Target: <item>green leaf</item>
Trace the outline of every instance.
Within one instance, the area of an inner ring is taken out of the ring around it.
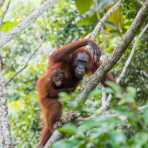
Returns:
[[[147,143],[148,145],[148,134],[145,132],[139,132],[141,133],[137,133],[134,137],[135,145],[135,147],[141,148],[144,147],[144,143],[146,147]]]
[[[84,0],[86,1],[82,0],[76,0],[75,2],[80,14],[82,14],[89,10],[92,4],[93,4],[93,0]]]
[[[90,25],[95,24],[97,20],[97,15],[95,14],[91,15],[93,16],[86,17],[80,20],[78,23],[79,26]]]
[[[122,95],[122,91],[121,87],[117,84],[110,81],[107,82],[107,83],[111,88],[114,92],[117,97],[121,97]]]
[[[6,23],[5,21],[1,27],[0,26],[0,31],[3,32],[8,32],[17,26],[18,22],[16,21],[6,21]]]
[[[82,133],[94,127],[98,126],[98,122],[97,122],[94,120],[86,120],[88,121],[84,121],[80,127],[78,129],[79,132]]]
[[[63,126],[63,127],[58,130],[63,134],[67,136],[71,136],[75,134],[76,133],[77,127],[70,123]]]
[[[108,19],[109,22],[114,24],[115,25],[116,25],[116,28],[121,29],[122,28],[123,20],[122,14],[122,10],[123,9],[119,8],[114,12],[113,13]],[[115,28],[113,25],[114,28],[113,29]],[[109,29],[108,27],[107,29]],[[110,27],[111,27],[111,26],[110,25]]]
[[[126,101],[129,102],[134,102],[134,98],[136,97],[136,89],[132,87],[127,87],[127,94],[124,96]]]
[[[126,138],[124,134],[120,131],[121,132],[117,131],[112,131],[111,133],[111,137],[114,143],[118,145],[121,143],[125,142],[126,140]]]
[[[76,139],[72,139],[74,140],[62,140],[58,142],[57,142],[54,144],[53,144],[52,148],[74,148],[79,147],[80,143],[80,141]]]

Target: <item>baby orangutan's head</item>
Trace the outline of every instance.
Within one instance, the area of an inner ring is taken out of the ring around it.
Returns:
[[[56,87],[57,85],[57,87],[60,86],[61,86],[64,79],[64,72],[60,69],[55,69],[53,73],[53,75],[52,80]]]

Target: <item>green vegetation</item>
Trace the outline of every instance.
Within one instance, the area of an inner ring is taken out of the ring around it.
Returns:
[[[5,79],[9,82],[7,86],[9,118],[13,140],[17,148],[35,148],[38,142],[39,134],[41,129],[40,116],[40,109],[38,103],[38,99],[35,87],[37,78],[47,69],[48,56],[52,49],[51,47],[56,48],[77,39],[82,38],[92,31],[96,24],[105,13],[117,0],[84,0],[72,0],[61,0],[53,10],[51,8],[40,17],[15,38],[11,42],[1,49],[1,53],[3,58]],[[101,148],[148,148],[148,107],[146,107],[148,98],[148,42],[148,29],[139,41],[135,52],[126,74],[123,78],[120,85],[110,83],[110,87],[103,90],[110,93],[113,95],[108,111],[102,113],[98,113],[101,103],[102,90],[99,85],[90,95],[84,107],[78,110],[82,119],[71,123],[67,123],[62,127],[59,130],[66,138],[56,142],[52,147],[55,148],[90,148],[94,147]],[[121,40],[122,35],[126,32],[139,9],[143,1],[135,0],[127,0],[123,2],[123,6],[113,13],[104,25],[104,30],[98,34],[96,39],[98,44],[105,54],[110,55],[117,44]],[[32,10],[39,7],[42,1],[40,0],[11,0],[9,8],[4,18],[3,23],[0,27],[0,32],[7,33],[17,26],[22,20],[32,12]],[[82,89],[81,84],[75,92],[69,94],[63,93],[60,94],[62,103],[64,104],[64,114],[75,110],[71,107],[74,101],[73,99],[81,92]],[[112,71],[117,78],[120,74],[133,46],[130,45],[127,51]],[[98,8],[98,12],[93,12],[91,16],[80,19],[78,19],[94,6]],[[2,15],[7,5],[8,1],[6,0],[3,7],[0,7],[0,16]],[[144,26],[148,21],[148,16],[145,20]]]

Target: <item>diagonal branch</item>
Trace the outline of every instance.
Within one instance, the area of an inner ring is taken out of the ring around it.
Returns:
[[[33,57],[41,47],[41,45],[39,45],[39,47],[33,51],[34,52],[30,54],[27,60],[23,66],[9,79],[5,84],[6,87],[11,81],[12,81],[25,69],[26,69],[29,63]]]
[[[8,120],[8,113],[7,100],[6,98],[7,96],[5,88],[5,80],[3,78],[1,71],[0,72],[0,147],[2,148],[6,147],[4,148],[12,148],[13,146],[12,147],[12,142],[10,128]]]
[[[89,93],[97,86],[98,82],[100,82],[103,77],[118,61],[124,52],[127,48],[128,46],[134,38],[137,32],[137,31],[141,26],[144,21],[145,17],[147,16],[148,8],[148,0],[146,0],[143,5],[142,7],[139,11],[133,22],[128,30],[123,37],[121,42],[119,43],[117,47],[114,51],[110,59],[109,57],[106,62],[104,61],[98,69],[90,78],[88,83],[87,84],[85,88],[78,97],[76,106],[78,106],[78,107],[83,104],[87,99]]]
[[[137,47],[137,44],[140,39],[147,30],[148,28],[148,23],[143,29],[136,39],[135,40],[134,45],[133,43],[133,47],[129,56],[124,66],[122,71],[117,79],[117,83],[119,84],[122,79],[126,74],[128,67],[131,61],[133,56],[134,56],[135,51]],[[98,111],[99,112],[105,111],[109,105],[112,98],[112,96],[110,93],[107,97],[106,95],[106,93],[103,97],[102,95],[102,104]]]
[[[98,28],[101,24],[101,27],[103,23],[104,25],[104,23],[108,18],[108,17],[112,15],[113,12],[117,10],[117,7],[118,9],[121,5],[121,0],[118,1],[120,2],[118,2],[112,7],[110,8],[112,9],[109,9],[105,16],[100,20],[98,24],[99,25]],[[99,11],[100,7],[99,5],[99,7],[97,6],[94,8],[92,8],[83,15],[77,18],[74,23],[75,23],[75,24],[79,22],[80,20],[93,15],[95,11],[96,12]],[[98,29],[95,31],[99,30],[101,29]]]
[[[0,18],[0,27],[3,23],[3,21],[6,14],[7,13],[10,6],[11,0],[9,0],[5,9],[1,17]]]
[[[0,37],[0,48],[1,48],[10,41],[19,33],[24,30],[27,26],[33,22],[45,12],[50,8],[54,6],[54,4],[58,1],[56,0],[48,0],[44,2],[38,9],[33,11],[31,15],[27,16],[19,25],[10,32],[4,35],[3,36],[1,32]]]
[[[107,20],[113,13],[114,12],[121,6],[122,2],[122,0],[119,0],[114,6],[110,8],[107,12],[100,20],[93,31],[92,33],[91,31],[90,38],[95,39],[96,36],[99,30],[100,32],[102,29],[103,24],[107,21]]]
[[[2,7],[5,1],[6,0],[0,0],[0,7]]]
[[[135,38],[135,43],[134,41],[133,47],[129,56],[124,66],[122,71],[119,76],[117,80],[117,83],[120,83],[121,79],[125,76],[127,69],[131,61],[137,47],[137,44],[140,39],[146,31],[148,28],[148,24],[147,24],[136,39]]]

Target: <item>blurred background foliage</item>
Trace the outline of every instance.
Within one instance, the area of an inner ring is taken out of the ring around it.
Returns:
[[[104,14],[117,0],[84,0],[60,0],[54,9],[50,9],[34,23],[32,24],[12,41],[4,47],[1,51],[4,62],[4,75],[7,82],[9,115],[13,139],[18,148],[30,148],[35,147],[38,141],[40,128],[41,127],[38,102],[35,88],[36,80],[47,68],[47,61],[49,53],[55,48],[63,45],[77,39],[82,38],[92,31],[98,21]],[[60,130],[67,138],[54,144],[53,147],[72,148],[89,147],[111,147],[115,148],[121,147],[146,148],[148,145],[148,108],[138,112],[138,105],[144,105],[147,103],[148,95],[148,54],[147,50],[148,46],[148,33],[147,31],[138,43],[138,46],[127,72],[121,83],[122,88],[112,84],[110,88],[104,90],[113,94],[113,100],[111,104],[110,111],[101,115],[96,114],[100,104],[100,99],[102,94],[102,90],[99,85],[91,94],[84,108],[79,111],[84,120],[78,122],[74,124],[70,123],[61,128]],[[108,20],[104,25],[104,30],[98,34],[96,39],[103,52],[110,55],[117,44],[122,39],[121,37],[126,31],[132,22],[143,1],[141,0],[126,0],[120,8],[112,14]],[[3,24],[0,25],[0,32],[7,33],[17,26],[19,22],[20,22],[43,2],[42,0],[11,0],[9,6],[7,13],[3,20]],[[70,106],[73,100],[79,93],[81,89],[80,85],[77,90],[72,94],[60,93],[61,99],[65,107],[64,113],[73,111]],[[118,77],[128,57],[132,47],[131,45],[113,70],[115,77]],[[3,7],[0,8],[0,15],[1,17],[10,0],[6,0]],[[92,9],[92,14],[84,18],[82,16],[85,14]],[[86,118],[91,116],[91,118]]]

